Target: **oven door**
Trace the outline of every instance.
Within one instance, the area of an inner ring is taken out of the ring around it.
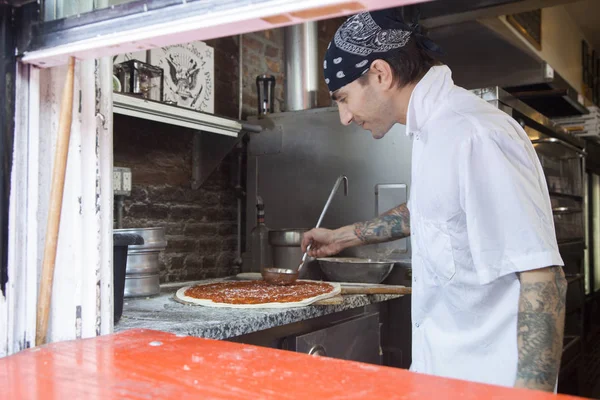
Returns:
[[[319,330],[295,336],[289,338],[289,342],[295,345],[295,351],[315,356],[322,356],[381,365],[382,359],[379,313],[371,313],[359,317],[350,319]]]
[[[568,283],[565,322],[565,335],[581,338],[583,333],[583,321],[585,301],[584,268],[586,245],[586,202],[585,197],[586,189],[584,185],[585,177],[585,152],[581,149],[562,140],[548,136],[530,127],[524,127],[534,146],[543,168],[550,195],[556,235],[559,246],[559,250],[564,263],[564,270]]]
[[[551,196],[568,197],[574,198],[582,204],[584,192],[583,180],[584,178],[584,151],[560,139],[544,136],[539,132],[540,137],[532,139],[535,149],[543,168]],[[534,129],[527,128],[529,137]]]
[[[584,199],[585,189],[584,185],[585,159],[585,152],[581,149],[562,140],[548,136],[530,127],[524,127],[531,140],[541,163],[547,183],[550,195],[557,239],[559,244],[580,243],[585,243],[585,228],[584,211],[585,203]],[[578,270],[577,274],[583,272]]]

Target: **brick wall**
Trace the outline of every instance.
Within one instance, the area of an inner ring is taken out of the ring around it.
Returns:
[[[235,171],[235,164],[231,154],[198,190],[191,189],[191,166],[192,130],[116,115],[114,125],[114,165],[132,168],[133,183],[132,194],[125,202],[123,226],[127,228],[160,226],[165,228],[169,247],[161,254],[161,282],[201,279],[229,275],[235,272],[233,267],[236,245],[237,203],[230,179]]]
[[[133,195],[125,200],[124,227],[141,227],[162,226],[166,228],[168,246],[161,256],[161,282],[193,280],[231,275],[236,272],[232,265],[235,257],[237,222],[237,203],[232,183],[235,175],[235,154],[230,154],[198,191],[191,189],[191,155],[193,131],[187,129],[116,115],[114,125],[114,165],[132,168],[133,182]],[[284,110],[284,40],[282,28],[243,35],[243,118],[257,113],[256,76],[263,74],[273,75],[276,79],[275,96],[275,112]],[[207,41],[215,50],[215,114],[234,118],[238,118],[238,51],[238,36]],[[323,57],[327,45],[339,23],[339,19],[319,22],[319,58]],[[329,106],[331,102],[324,81],[319,90],[319,106]]]

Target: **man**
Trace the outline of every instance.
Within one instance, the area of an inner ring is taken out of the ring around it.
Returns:
[[[406,132],[413,140],[410,200],[372,220],[333,230],[313,229],[304,235],[303,250],[312,242],[311,257],[323,257],[336,254],[348,247],[389,241],[411,236],[413,285],[412,304],[412,371],[493,384],[555,391],[561,356],[565,307],[566,282],[555,236],[550,200],[542,169],[530,140],[519,124],[506,114],[453,83],[450,69],[435,60],[436,45],[419,33],[417,25],[406,25],[387,10],[352,16],[338,29],[327,51],[324,63],[325,80],[339,108],[341,122],[346,125],[353,122],[370,131],[375,139],[383,138],[395,123],[406,125]]]

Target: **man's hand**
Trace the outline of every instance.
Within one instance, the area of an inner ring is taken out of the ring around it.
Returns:
[[[517,342],[518,346],[518,366],[515,386],[553,392],[559,371],[563,342],[567,282],[561,267],[549,267],[520,273],[519,277],[521,284],[518,317]]]
[[[316,228],[309,231],[304,234],[301,246],[303,252],[306,251],[307,246],[311,243],[311,248],[308,255],[312,257],[326,257],[337,254],[345,248],[354,246],[360,243],[354,234],[351,225],[337,230],[331,230],[320,228]]]
[[[312,244],[308,255],[312,257],[325,257],[337,254],[346,248],[364,244],[381,243],[399,239],[406,237],[410,235],[410,213],[405,203],[390,210],[378,217],[370,221],[358,223],[340,228],[336,230],[330,230],[319,228],[314,229],[307,232],[303,235],[302,249],[303,253],[311,242]]]

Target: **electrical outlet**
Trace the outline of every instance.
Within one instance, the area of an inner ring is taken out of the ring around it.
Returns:
[[[117,170],[113,170],[113,191],[116,192],[120,192],[122,189],[123,184],[122,179],[122,174],[121,172]]]
[[[122,174],[123,182],[123,191],[131,192],[132,188],[132,180],[131,171],[129,170],[125,171],[123,171],[123,176]]]
[[[113,167],[113,194],[116,196],[130,196],[132,187],[132,176],[131,169],[127,168],[119,167]]]

